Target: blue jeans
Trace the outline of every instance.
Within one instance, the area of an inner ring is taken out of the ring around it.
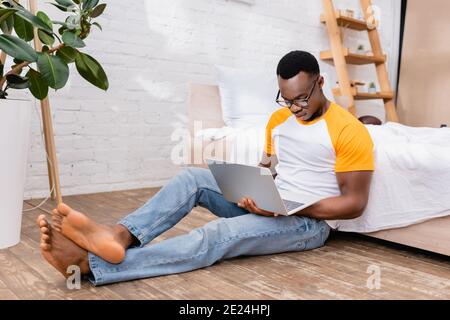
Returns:
[[[129,230],[137,239],[139,243],[127,250],[125,259],[119,264],[111,264],[89,252],[89,261],[91,272],[89,279],[94,285],[100,285],[135,279],[185,272],[209,266],[220,260],[245,255],[263,255],[284,252],[309,250],[322,246],[331,232],[327,222],[305,217],[291,216],[267,217],[253,214],[224,199],[210,170],[189,167],[176,176],[145,204],[119,222]],[[190,212],[197,205],[207,208],[220,218],[210,222],[185,234],[146,246],[155,238],[172,227]]]

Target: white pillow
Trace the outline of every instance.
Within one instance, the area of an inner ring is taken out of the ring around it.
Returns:
[[[245,70],[215,65],[218,80],[223,118],[226,125],[235,128],[242,128],[261,125],[265,126],[271,114],[279,108],[275,101],[276,96],[278,89],[277,79],[275,69],[254,71]]]
[[[245,70],[216,65],[216,69],[221,101],[223,120],[227,126],[235,128],[244,128],[248,127],[266,125],[271,114],[275,111],[280,108],[275,102],[276,94],[278,90],[278,84],[275,69],[271,70]],[[329,100],[334,101],[334,97],[332,93],[330,77],[325,73],[322,74],[325,81],[323,89],[325,95]]]

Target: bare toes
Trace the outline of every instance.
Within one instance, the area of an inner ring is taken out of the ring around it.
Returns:
[[[50,235],[46,234],[42,234],[41,237],[41,242],[49,243],[51,238],[50,239]]]
[[[48,227],[41,227],[40,230],[42,234],[48,234],[50,230],[49,229]]]
[[[39,223],[39,227],[42,228],[48,228],[48,222],[45,220],[41,220]]]
[[[64,203],[60,203],[59,205],[58,203],[57,209],[58,213],[64,216],[67,216],[71,210],[71,208],[65,204]]]
[[[63,218],[61,215],[57,214],[56,215],[52,215],[52,219],[55,220],[62,220]]]
[[[50,251],[51,247],[52,246],[48,243],[42,242],[40,244],[40,248],[45,251]]]
[[[60,226],[62,223],[62,218],[59,216],[53,216],[52,219],[52,224],[55,226]]]
[[[46,220],[44,219],[46,218],[44,214],[40,215],[39,215],[36,220],[36,222],[39,227],[41,226],[41,222]]]

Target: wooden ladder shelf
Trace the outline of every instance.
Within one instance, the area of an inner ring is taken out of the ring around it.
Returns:
[[[366,100],[379,99],[383,100],[386,114],[386,121],[398,122],[398,117],[394,100],[394,94],[389,81],[386,64],[386,57],[382,50],[379,34],[376,25],[371,28],[368,22],[371,17],[371,0],[360,0],[361,8],[365,16],[365,20],[361,20],[343,15],[339,10],[335,10],[332,0],[322,0],[324,11],[320,18],[321,22],[326,25],[330,41],[331,50],[320,52],[320,59],[327,62],[335,65],[339,81],[339,87],[333,90],[334,96],[345,96],[348,104],[346,106],[351,113],[356,114],[355,100]],[[358,65],[374,64],[375,66],[380,89],[380,92],[374,93],[358,92],[355,82],[350,80],[348,71],[347,64]],[[367,31],[372,49],[372,55],[364,55],[350,52],[350,50],[344,46],[342,39],[340,27],[343,27],[359,31]]]

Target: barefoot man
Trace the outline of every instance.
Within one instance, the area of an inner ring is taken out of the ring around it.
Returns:
[[[320,197],[324,199],[292,216],[279,216],[260,209],[252,199],[244,198],[237,204],[225,200],[209,170],[189,167],[169,181],[158,193],[142,206],[111,227],[99,224],[92,220],[87,215],[62,204],[53,210],[51,224],[41,215],[37,221],[41,234],[41,247],[43,257],[66,277],[68,266],[79,266],[82,274],[96,285],[184,272],[209,266],[220,260],[245,255],[263,255],[283,252],[311,250],[323,246],[332,228],[336,228],[340,219],[351,219],[361,216],[367,204],[371,179],[374,168],[373,143],[365,126],[346,110],[326,99],[322,89],[324,83],[317,61],[311,54],[301,51],[293,51],[282,58],[277,68],[279,90],[276,101],[282,107],[272,115],[267,125],[264,155],[261,165],[269,168],[277,156],[278,161],[275,181],[278,189]],[[149,243],[184,218],[196,206],[205,207],[219,218],[185,234],[156,243]]]

